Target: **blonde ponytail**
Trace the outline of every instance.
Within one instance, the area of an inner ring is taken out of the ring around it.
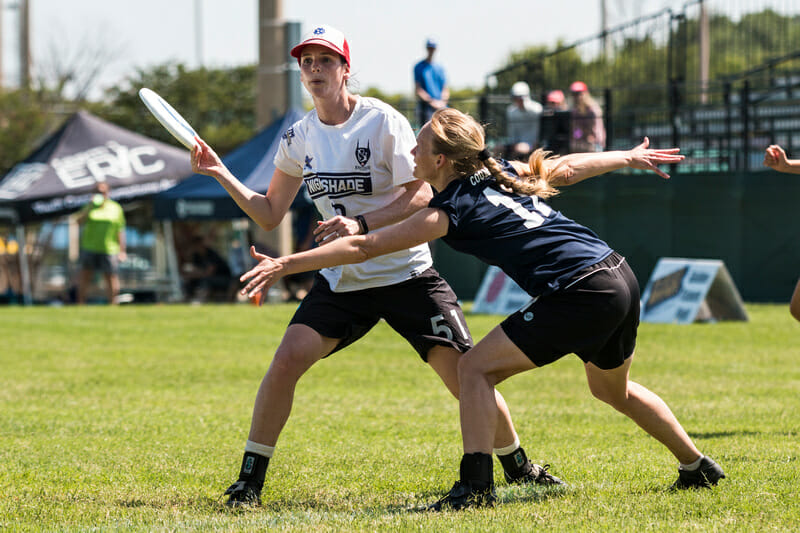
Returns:
[[[429,124],[433,133],[432,148],[434,153],[441,154],[451,160],[454,170],[463,176],[473,175],[483,166],[492,174],[501,186],[518,194],[533,195],[545,199],[558,194],[557,190],[549,185],[546,175],[541,174],[548,171],[544,162],[550,154],[540,149],[535,151],[529,159],[528,169],[520,173],[519,180],[504,171],[497,160],[486,153],[484,131],[482,126],[470,116],[451,108],[445,108],[435,112]]]

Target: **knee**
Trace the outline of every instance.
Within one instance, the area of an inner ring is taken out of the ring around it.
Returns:
[[[624,405],[628,398],[627,388],[618,391],[603,385],[597,385],[591,386],[590,384],[590,391],[595,398],[608,404],[617,409]]]
[[[290,349],[283,349],[281,346],[275,354],[267,373],[265,379],[271,381],[273,380],[282,383],[289,381],[296,382],[310,367],[313,363],[307,362],[303,353]]]
[[[478,357],[476,357],[468,352],[460,357],[457,365],[459,386],[462,387],[467,387],[479,380],[488,381],[489,377],[485,372]]]

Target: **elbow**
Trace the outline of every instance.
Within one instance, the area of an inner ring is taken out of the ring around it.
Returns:
[[[259,221],[256,221],[259,227],[268,232],[272,231],[273,230],[278,227],[279,224],[271,221],[261,220],[257,220]]]
[[[380,256],[387,252],[381,252],[375,244],[373,235],[366,235],[353,238],[351,253],[351,263],[361,263]]]

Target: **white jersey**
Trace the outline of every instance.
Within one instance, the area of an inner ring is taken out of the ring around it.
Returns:
[[[351,217],[377,210],[388,205],[405,192],[403,184],[413,181],[413,158],[410,153],[417,141],[407,120],[390,106],[374,98],[357,96],[357,102],[351,115],[346,122],[336,125],[325,125],[319,119],[315,109],[311,111],[284,133],[274,160],[275,166],[285,173],[303,180],[316,207],[325,220],[340,215]],[[335,293],[392,285],[416,276],[432,266],[432,259],[427,243],[409,249],[378,257],[359,264],[334,267],[320,270]]]

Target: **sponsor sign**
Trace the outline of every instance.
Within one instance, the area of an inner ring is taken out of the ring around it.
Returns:
[[[696,322],[714,322],[722,320],[748,320],[740,295],[722,260],[671,258],[660,258],[642,294],[641,305],[641,322],[688,324]]]
[[[498,267],[490,266],[485,274],[471,310],[476,313],[508,315],[518,310],[530,301],[531,297]]]

